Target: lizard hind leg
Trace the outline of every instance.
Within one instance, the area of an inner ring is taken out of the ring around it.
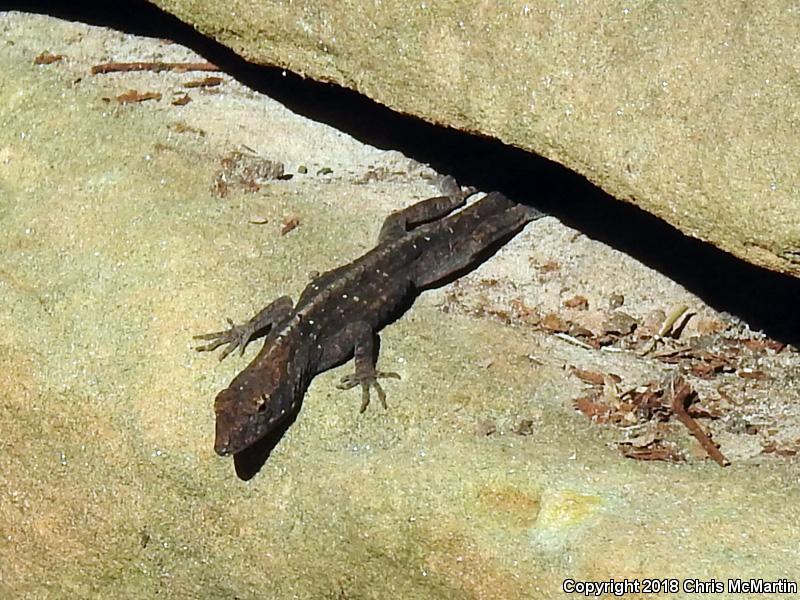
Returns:
[[[492,192],[476,204],[466,210],[474,209],[476,216],[482,210],[485,214],[482,219],[469,215],[470,221],[463,220],[463,227],[469,230],[460,229],[461,223],[456,223],[453,228],[455,233],[450,244],[444,245],[420,258],[415,267],[413,276],[414,284],[421,289],[434,286],[478,265],[483,254],[497,248],[498,244],[507,240],[518,232],[529,222],[545,215],[529,206],[514,204],[498,192]],[[493,205],[501,208],[493,213],[490,209]]]
[[[392,213],[384,220],[379,236],[379,243],[398,239],[416,226],[442,218],[458,208],[464,205],[465,201],[462,197],[441,196],[423,200],[410,206]]]
[[[365,412],[370,402],[370,390],[374,389],[383,408],[388,408],[386,401],[386,394],[377,380],[383,378],[400,379],[400,374],[393,372],[385,372],[376,370],[376,335],[369,324],[363,321],[359,321],[348,326],[350,333],[355,339],[354,350],[355,372],[342,377],[337,387],[344,390],[350,389],[360,385],[362,392],[362,401],[359,411],[361,413]]]
[[[391,241],[400,237],[413,228],[442,218],[464,205],[468,197],[476,192],[475,188],[461,188],[452,176],[439,176],[435,182],[443,195],[423,200],[403,209],[394,212],[385,219],[379,235],[379,242]]]

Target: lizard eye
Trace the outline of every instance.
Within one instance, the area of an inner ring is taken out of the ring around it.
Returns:
[[[256,407],[259,412],[264,412],[268,405],[268,399],[266,394],[262,394],[256,402]]]

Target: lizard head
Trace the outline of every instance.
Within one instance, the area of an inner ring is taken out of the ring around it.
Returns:
[[[297,407],[295,399],[299,397],[291,385],[287,383],[288,378],[275,376],[271,373],[262,371],[255,377],[246,369],[225,389],[217,395],[214,407],[216,418],[215,452],[222,456],[238,453],[254,444],[281,426]]]

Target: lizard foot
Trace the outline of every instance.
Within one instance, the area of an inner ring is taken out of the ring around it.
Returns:
[[[229,345],[221,353],[219,358],[220,362],[239,347],[241,356],[244,352],[245,348],[255,333],[255,329],[249,322],[242,325],[235,325],[233,321],[228,318],[227,321],[230,326],[227,330],[193,336],[193,339],[204,340],[211,340],[208,344],[196,347],[196,351],[212,351],[225,344]]]
[[[362,389],[362,403],[358,413],[364,413],[370,402],[370,389],[374,388],[384,409],[388,408],[386,401],[386,396],[382,387],[377,380],[379,378],[387,378],[400,379],[400,374],[393,372],[384,372],[378,371],[365,376],[354,373],[343,377],[337,385],[337,388],[345,390],[351,389],[359,384]]]

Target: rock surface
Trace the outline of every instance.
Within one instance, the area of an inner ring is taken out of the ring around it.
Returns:
[[[152,0],[158,5],[256,63],[281,66],[314,79],[337,82],[398,111],[467,131],[488,135],[562,163],[618,198],[635,203],[689,235],[703,239],[749,262],[796,276],[800,275],[800,102],[800,80],[797,69],[798,7],[791,0],[703,5],[692,2],[653,3],[645,0],[545,3],[408,2],[401,0],[377,2],[300,0],[295,2]]]
[[[381,368],[402,373],[402,381],[386,384],[390,408],[358,413],[359,395],[334,388],[353,363],[315,378],[298,417],[258,474],[246,482],[236,479],[231,461],[213,454],[213,397],[255,352],[219,361],[194,351],[191,336],[249,316],[275,297],[302,291],[311,271],[340,266],[372,246],[385,214],[435,192],[422,176],[428,169],[395,152],[379,151],[325,125],[305,119],[224,74],[217,86],[185,87],[205,79],[206,73],[142,72],[91,76],[91,67],[107,60],[197,62],[201,58],[182,46],[46,17],[0,12],[0,361],[0,597],[28,600],[75,598],[344,599],[558,599],[564,580],[785,578],[795,582],[800,572],[800,389],[800,354],[787,349],[747,358],[753,380],[727,371],[695,383],[704,400],[730,398],[725,418],[704,422],[734,464],[723,470],[707,459],[682,427],[668,433],[688,460],[677,464],[623,459],[616,445],[623,431],[597,425],[574,409],[573,399],[587,391],[573,368],[620,375],[622,390],[660,379],[676,367],[628,351],[608,352],[580,347],[534,325],[539,312],[576,320],[585,329],[603,328],[610,299],[646,327],[681,303],[698,313],[683,333],[726,329],[730,324],[680,284],[549,217],[532,224],[475,272],[441,289],[424,293],[409,312],[382,332]],[[118,97],[152,99],[123,103]]]

